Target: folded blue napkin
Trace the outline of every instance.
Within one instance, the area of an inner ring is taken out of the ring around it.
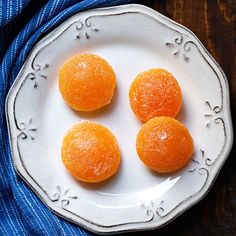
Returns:
[[[109,6],[126,3],[129,0],[86,0],[82,1],[70,0],[0,0],[0,95],[0,235],[18,236],[25,235],[47,235],[51,236],[56,235],[90,235],[87,231],[55,215],[48,209],[15,172],[10,151],[6,121],[4,108],[6,96],[11,85],[15,79],[27,56],[35,43],[39,40],[41,36],[50,31],[59,24],[75,13],[92,8]],[[33,18],[20,30],[11,45],[8,41],[13,29],[19,28],[19,18],[24,20],[24,11],[30,12],[31,9],[27,9],[27,5],[33,3],[34,6],[40,6],[34,14]],[[6,50],[7,45],[11,46]]]

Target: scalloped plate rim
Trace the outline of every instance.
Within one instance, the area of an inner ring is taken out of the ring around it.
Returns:
[[[227,105],[228,105],[227,110],[225,113],[230,129],[228,135],[228,140],[226,144],[227,149],[224,155],[220,157],[221,159],[221,164],[218,165],[216,173],[212,178],[212,179],[205,184],[201,191],[194,195],[191,200],[183,203],[182,207],[177,208],[175,215],[169,219],[162,224],[153,227],[149,227],[147,223],[144,227],[138,228],[130,228],[128,227],[121,230],[115,228],[115,226],[112,230],[104,231],[98,227],[94,227],[83,222],[79,222],[79,223],[60,212],[62,210],[56,206],[37,190],[30,182],[26,177],[30,178],[27,173],[23,173],[21,165],[14,152],[10,121],[10,116],[11,116],[9,104],[14,89],[21,79],[20,76],[23,70],[25,65],[29,58],[31,54],[36,48],[40,46],[56,32],[58,28],[67,23],[70,19],[76,15],[79,15],[84,12],[77,13],[66,20],[50,32],[42,39],[38,42],[35,45],[31,50],[27,58],[10,89],[7,96],[5,104],[5,109],[7,120],[8,131],[10,139],[10,144],[12,153],[13,161],[14,166],[17,172],[21,177],[31,188],[37,195],[45,204],[48,208],[56,214],[76,224],[78,224],[87,229],[95,233],[106,234],[138,231],[151,230],[157,229],[162,227],[166,225],[183,213],[203,199],[207,194],[210,190],[213,185],[231,150],[233,143],[233,130],[231,114],[230,109],[230,104],[228,82],[226,77],[223,71],[219,65],[216,61],[207,50],[195,34],[190,30],[184,26],[174,21],[154,10],[145,6],[137,4],[128,4],[126,5],[94,9],[86,11],[88,13],[93,13],[102,11],[106,11],[119,10],[122,12],[128,12],[129,9],[134,9],[138,10],[142,13],[149,15],[149,14],[155,14],[156,18],[160,17],[172,24],[176,25],[196,39],[200,46],[200,49],[204,50],[204,54],[208,56],[207,61],[212,61],[214,65],[218,68],[226,85],[226,89],[224,94]]]

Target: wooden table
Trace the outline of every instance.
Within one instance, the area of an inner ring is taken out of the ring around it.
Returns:
[[[140,3],[148,6],[154,9],[185,26],[193,31],[220,65],[224,71],[228,79],[231,96],[231,109],[233,121],[235,125],[236,113],[236,0],[154,0],[152,1],[136,1],[136,3]],[[234,146],[214,185],[206,197],[199,203],[168,225],[158,230],[142,233],[137,233],[134,235],[187,235],[196,236],[211,235],[218,236],[216,235],[236,236],[236,149]]]

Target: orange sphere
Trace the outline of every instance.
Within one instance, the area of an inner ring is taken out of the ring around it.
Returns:
[[[66,134],[63,141],[61,152],[62,156],[62,160],[65,166],[70,173],[77,179],[86,182],[94,182],[92,183],[100,182],[107,179],[116,173],[118,169],[120,163],[121,157],[118,145],[114,136],[108,129],[101,125],[91,122],[86,121],[79,124],[74,125]]]
[[[136,141],[136,147],[139,157],[149,168],[154,170],[160,173],[168,173],[176,171],[183,167],[190,160],[193,153],[193,141],[191,136],[185,126],[175,119],[170,117],[157,117],[152,119],[145,123],[138,133]]]
[[[114,89],[116,84],[116,79],[115,74],[111,66],[102,58],[96,55],[90,54],[80,54],[71,58],[62,65],[59,72],[59,88],[62,95],[65,101],[74,109],[78,111],[93,111],[98,109],[105,105],[109,104],[112,98]]]
[[[154,117],[159,116],[167,116],[176,117],[181,107],[182,103],[182,99],[181,90],[179,86],[177,81],[172,74],[167,71],[163,69],[153,69],[140,73],[132,83],[130,87],[129,94],[130,104],[133,111],[139,119],[145,122]]]

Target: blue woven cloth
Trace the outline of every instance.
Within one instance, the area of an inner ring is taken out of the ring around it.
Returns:
[[[86,0],[82,1],[70,0],[30,0],[13,0],[0,0],[0,88],[0,235],[20,236],[25,235],[89,235],[88,231],[84,230],[77,226],[53,214],[39,199],[15,172],[12,161],[9,145],[4,107],[6,96],[9,89],[34,44],[39,40],[42,35],[50,31],[56,26],[75,13],[87,9],[91,8],[109,6],[129,2],[126,0]],[[23,16],[28,4],[33,4],[41,6],[30,21],[20,30],[12,43],[8,42],[13,29],[18,26],[18,18]],[[10,45],[8,49],[5,48]]]

